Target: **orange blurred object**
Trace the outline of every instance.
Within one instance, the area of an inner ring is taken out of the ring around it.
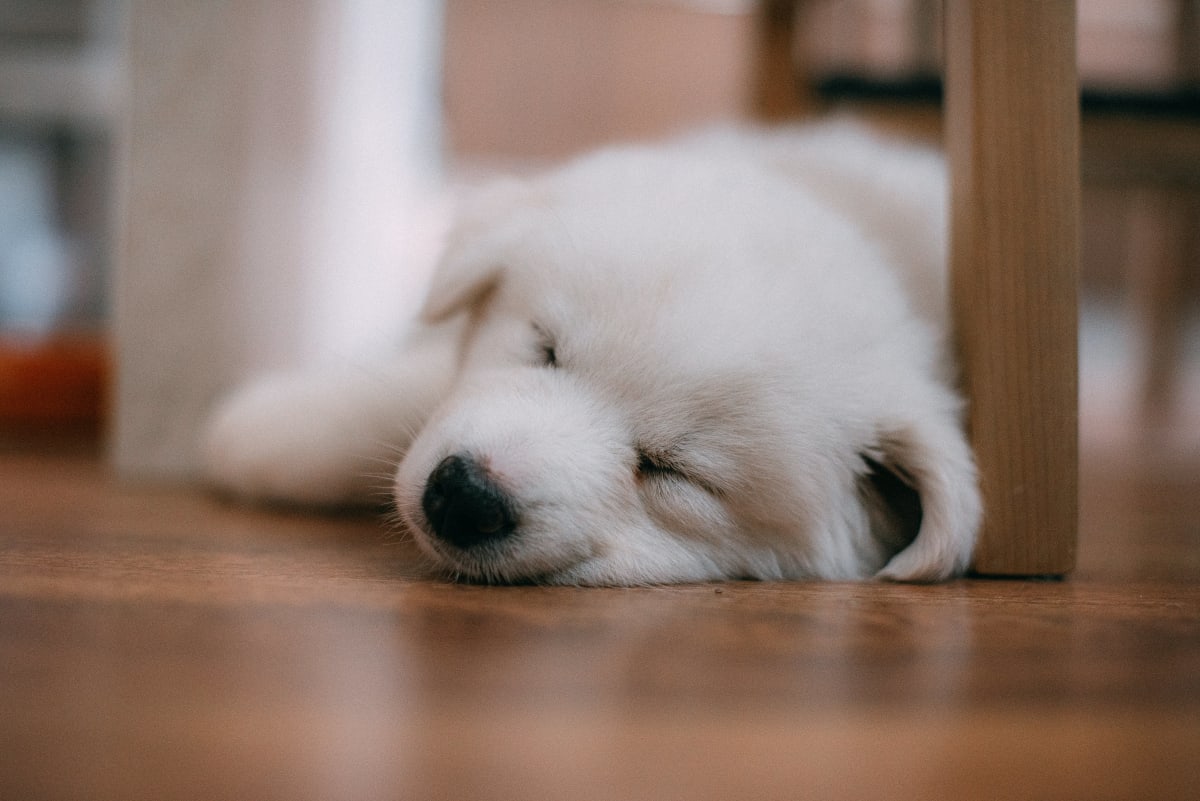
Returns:
[[[64,335],[47,340],[27,341],[16,338],[0,338],[0,428],[62,426],[98,428],[106,413],[108,397],[109,363],[107,343],[98,336]]]

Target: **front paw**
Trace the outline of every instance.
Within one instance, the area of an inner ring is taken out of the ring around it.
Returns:
[[[280,375],[254,381],[221,401],[203,434],[202,454],[205,476],[212,487],[245,501],[319,507],[379,505],[386,501],[390,478],[388,446],[379,440],[369,423],[347,406],[344,382],[306,375]]]

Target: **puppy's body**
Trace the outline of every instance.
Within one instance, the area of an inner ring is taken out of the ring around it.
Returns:
[[[421,546],[452,572],[486,580],[619,584],[738,578],[849,578],[942,579],[965,569],[981,514],[973,463],[962,433],[944,345],[944,177],[936,155],[879,141],[855,127],[827,126],[784,135],[714,134],[656,148],[615,149],[587,157],[541,179],[486,188],[463,209],[433,283],[424,314],[432,326],[393,363],[369,371],[275,379],[236,395],[216,417],[207,445],[214,480],[245,496],[324,504],[362,500],[379,470],[369,460],[404,453],[393,482],[396,507]]]

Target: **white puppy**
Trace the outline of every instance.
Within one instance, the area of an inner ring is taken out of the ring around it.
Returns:
[[[370,498],[375,459],[403,456],[394,475],[395,508],[419,545],[452,575],[480,580],[588,584],[634,584],[745,578],[941,580],[968,566],[981,512],[973,459],[963,433],[945,341],[945,176],[936,153],[879,139],[857,127],[835,124],[775,134],[729,132],[690,138],[668,146],[604,150],[535,180],[497,184],[478,193],[461,211],[424,307],[425,330],[389,365],[264,380],[234,396],[217,412],[205,448],[212,480],[242,497],[337,505]]]

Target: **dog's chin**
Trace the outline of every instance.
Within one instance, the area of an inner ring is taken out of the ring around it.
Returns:
[[[689,579],[664,576],[652,576],[626,572],[618,574],[607,568],[601,561],[586,559],[556,568],[547,569],[536,565],[516,564],[503,560],[456,560],[439,557],[445,576],[464,584],[519,586],[604,587],[656,586],[683,582]]]
[[[754,578],[748,575],[724,575],[712,567],[699,564],[644,565],[637,560],[594,554],[578,554],[552,559],[533,557],[516,552],[502,553],[473,549],[468,552],[430,542],[424,542],[420,545],[434,559],[444,576],[461,583],[489,585],[597,587],[643,587],[718,581],[739,578]]]
[[[670,584],[712,581],[735,577],[714,574],[712,566],[674,564],[649,566],[639,561],[583,550],[570,552],[562,550],[552,554],[537,553],[535,549],[520,548],[514,543],[475,546],[466,550],[444,543],[423,529],[417,529],[415,539],[422,551],[433,560],[436,570],[445,577],[461,583],[487,585],[604,587],[656,586]]]
[[[503,555],[468,552],[450,553],[452,549],[431,545],[427,550],[434,558],[444,573],[456,581],[468,584],[499,585],[546,585],[603,586],[612,582],[585,580],[588,572],[586,559],[558,564],[548,564],[538,561],[530,561]]]
[[[494,543],[483,543],[464,549],[445,542],[428,531],[421,520],[413,520],[410,515],[402,515],[419,549],[432,559],[436,570],[456,581],[469,584],[500,585],[578,585],[607,583],[581,580],[587,573],[586,565],[591,561],[588,554],[568,552],[564,549],[552,554],[538,553],[511,540]]]

